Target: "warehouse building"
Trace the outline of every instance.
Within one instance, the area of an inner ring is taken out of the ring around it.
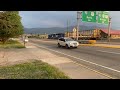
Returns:
[[[78,36],[79,39],[88,39],[86,40],[91,39],[106,39],[108,35],[108,29],[93,29],[89,30],[80,30]],[[110,35],[111,39],[120,39],[120,30],[110,30]],[[70,38],[76,39],[77,35],[77,29],[75,28],[73,28],[72,32],[65,32],[65,36],[68,37],[72,37]]]

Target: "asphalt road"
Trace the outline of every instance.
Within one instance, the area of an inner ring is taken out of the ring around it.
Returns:
[[[84,46],[80,46],[76,49],[67,49],[64,47],[60,47],[62,48],[57,47],[57,41],[55,40],[46,41],[48,40],[43,41],[45,40],[34,39],[30,39],[30,43],[31,42],[41,47],[42,48],[48,49],[49,50],[55,54],[62,56],[63,56],[67,57],[76,62],[84,65],[92,69],[109,76],[115,78],[119,78],[120,80],[120,49],[105,48],[99,47]]]

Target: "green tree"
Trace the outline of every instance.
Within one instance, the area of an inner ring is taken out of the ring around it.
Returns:
[[[4,43],[10,38],[12,38],[23,34],[23,27],[21,21],[21,17],[19,16],[19,12],[17,11],[3,11],[5,12],[1,12],[0,15],[0,38],[3,43]]]

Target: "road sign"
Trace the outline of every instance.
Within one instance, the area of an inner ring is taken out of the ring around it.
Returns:
[[[96,11],[82,11],[82,21],[89,22],[96,22]]]
[[[106,11],[99,11],[98,13],[98,17],[97,21],[98,23],[107,24],[109,23],[109,13]]]

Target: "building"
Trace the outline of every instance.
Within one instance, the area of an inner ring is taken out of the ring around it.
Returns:
[[[110,30],[110,35],[111,39],[120,39],[120,30]],[[108,35],[108,30],[106,29],[100,29],[101,31],[101,36],[103,37]],[[104,32],[105,35],[104,36],[102,32]]]
[[[48,34],[38,34],[38,38],[43,39],[47,39],[48,38]]]
[[[106,29],[92,29],[90,30],[80,30],[78,35],[78,39],[88,39],[86,40],[91,39],[107,39],[108,35],[108,30]],[[111,39],[120,39],[120,30],[110,30],[110,35]],[[77,29],[75,28],[73,28],[72,32],[65,32],[65,36],[68,37],[72,37],[70,38],[76,39],[77,35]]]

